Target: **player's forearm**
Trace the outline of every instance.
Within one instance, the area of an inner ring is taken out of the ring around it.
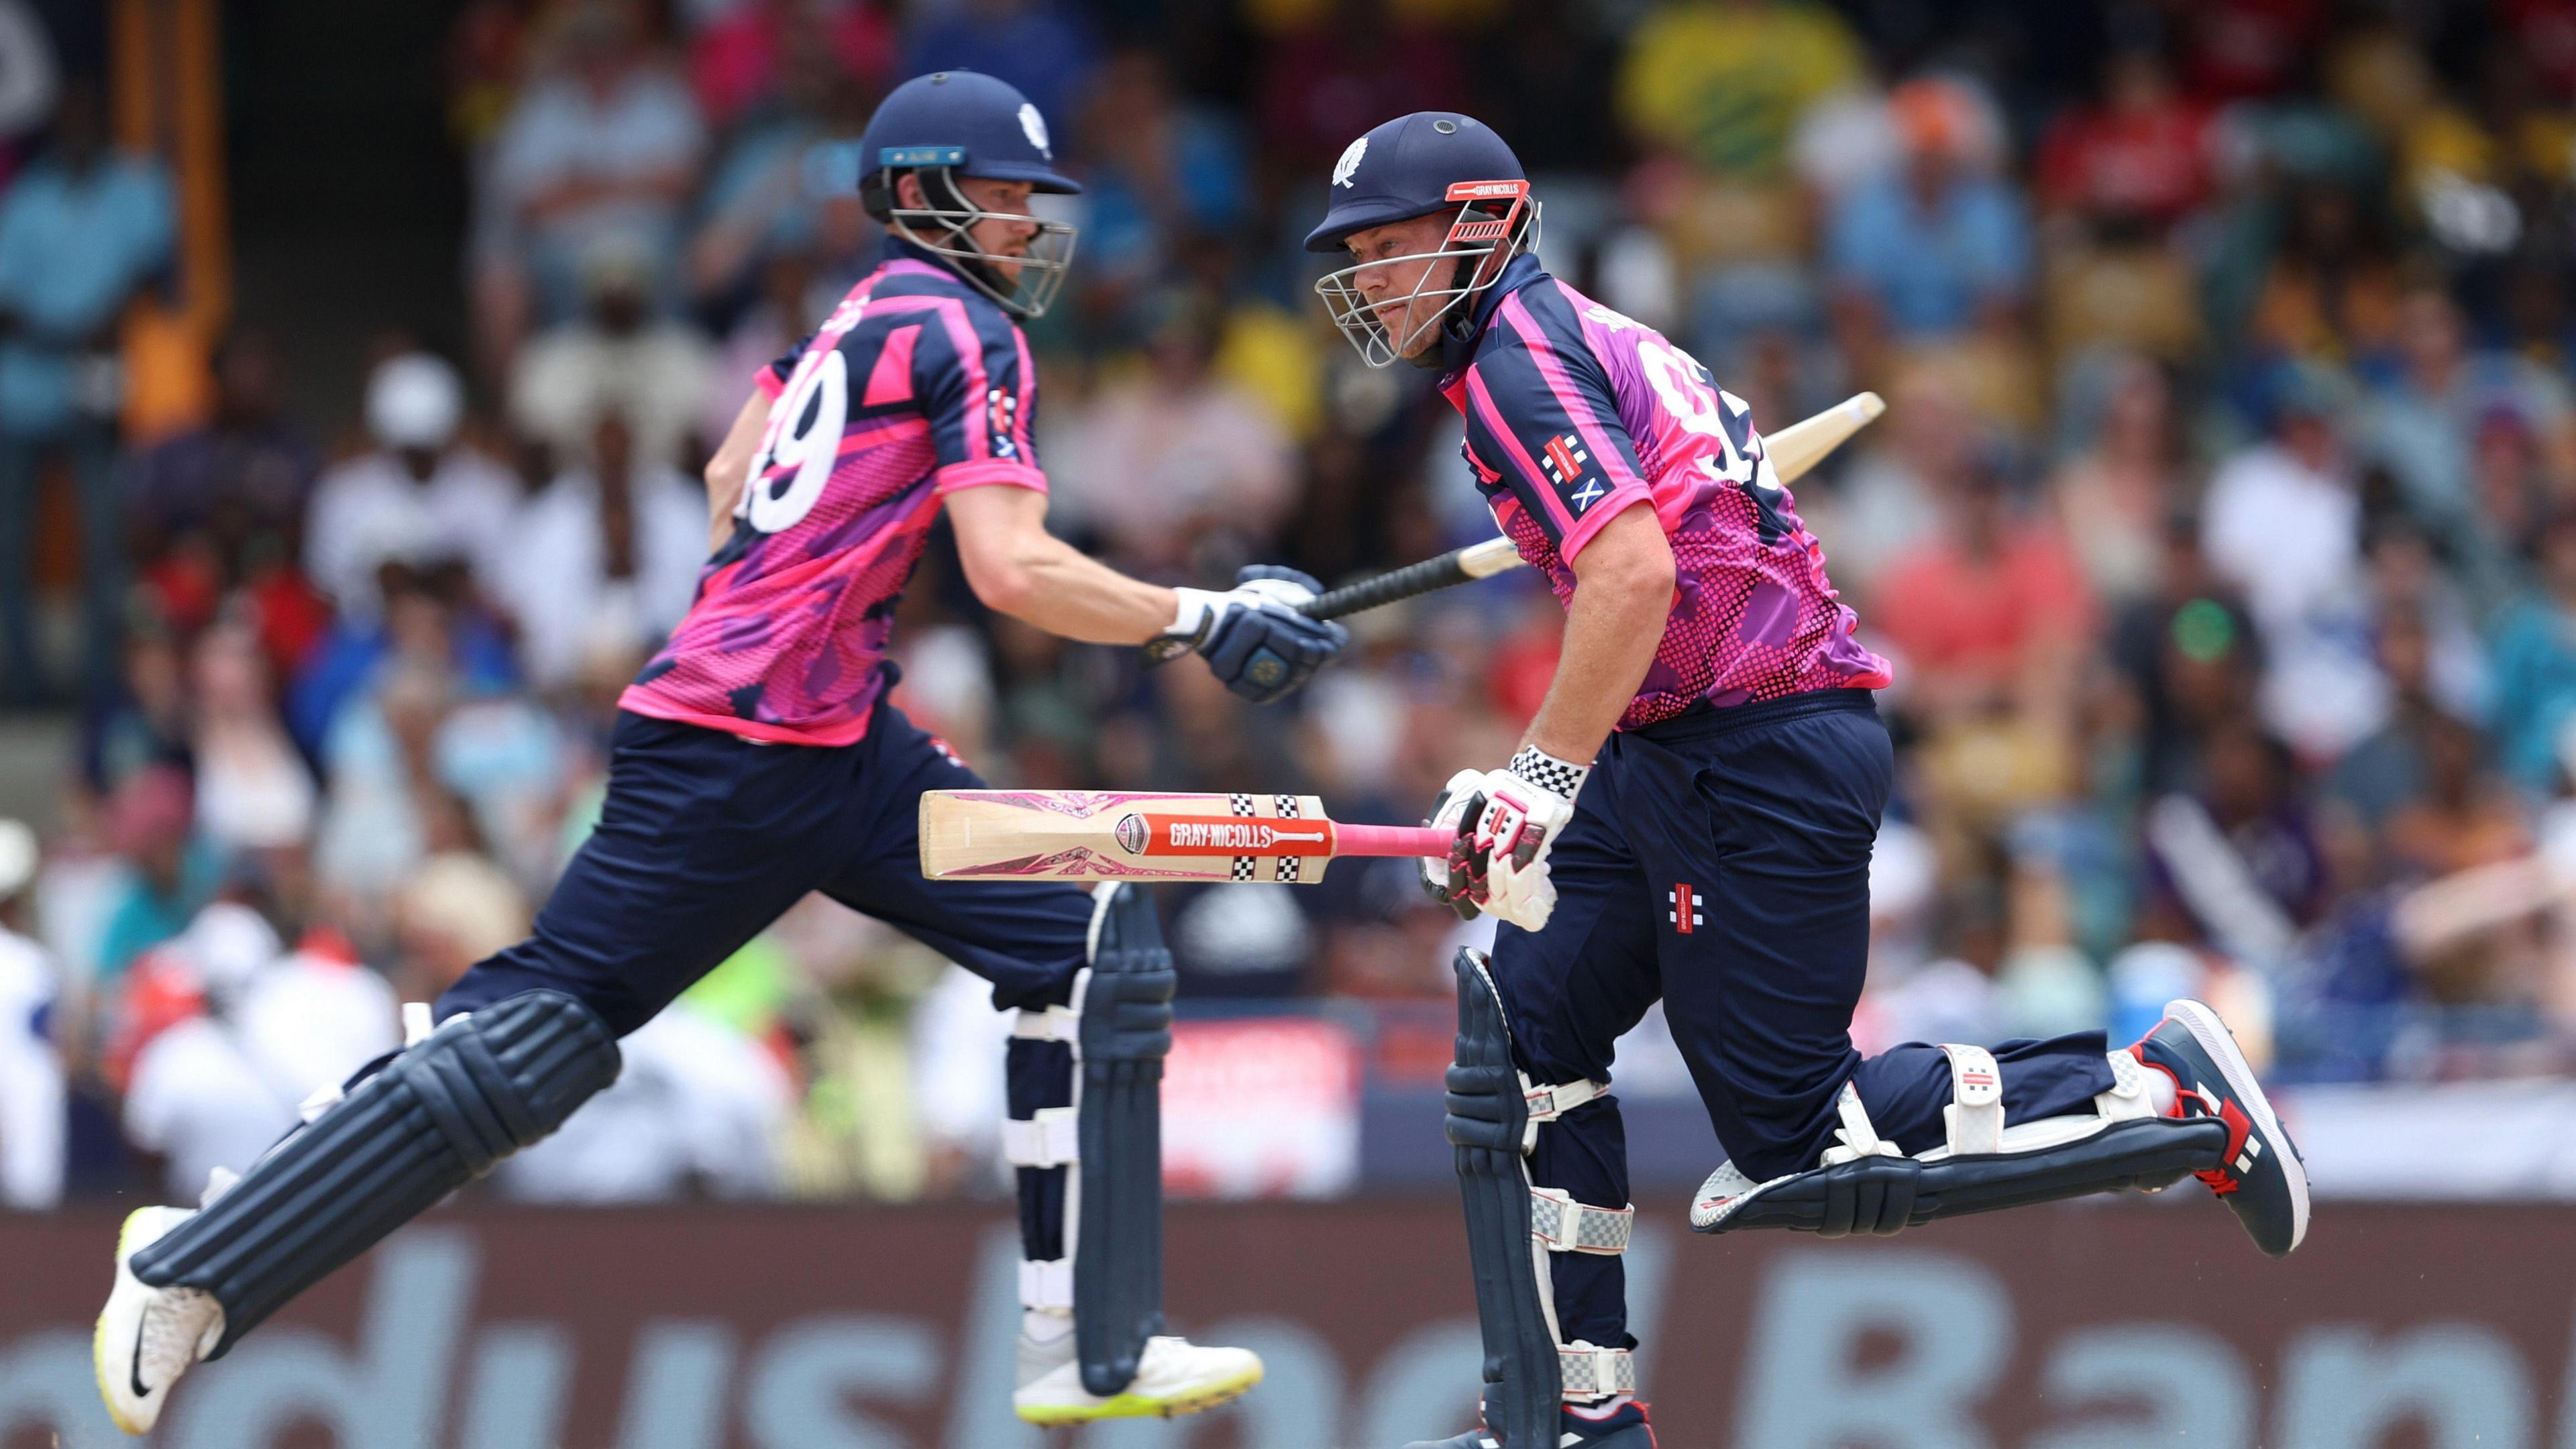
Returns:
[[[1670,549],[1650,507],[1631,507],[1604,529],[1577,558],[1577,580],[1556,672],[1540,709],[1521,741],[1558,758],[1579,763],[1592,761],[1643,682],[1664,632],[1671,605],[1675,573]]]
[[[1137,645],[1171,629],[1179,606],[1173,590],[1133,579],[1096,561],[1046,533],[1020,541],[1004,569],[979,581],[970,566],[970,582],[986,605],[1053,634],[1082,642]]]
[[[766,428],[772,399],[764,392],[755,390],[739,411],[726,436],[704,470],[710,517],[710,551],[722,546],[731,530],[731,517],[740,500],[750,466]]]
[[[966,488],[948,495],[945,505],[955,531],[960,560],[970,587],[986,606],[1059,636],[1093,643],[1140,644],[1171,628],[1179,605],[1173,590],[1134,580],[1084,555],[1045,531],[1045,494],[1011,485]]]

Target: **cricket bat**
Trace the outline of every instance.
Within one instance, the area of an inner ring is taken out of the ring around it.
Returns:
[[[1499,537],[1326,592],[1299,607],[1312,618],[1333,619],[1520,567],[1524,562],[1511,540]],[[1875,392],[1862,392],[1833,407],[1762,438],[1765,456],[1779,484],[1797,481],[1863,427],[1884,413],[1886,404]]]
[[[918,807],[922,875],[930,879],[1017,879],[1079,882],[1196,880],[1310,884],[1320,880],[1331,861],[1340,856],[1446,856],[1455,832],[1426,827],[1349,824],[1328,819],[1319,798],[1311,795],[1019,790],[925,791]]]

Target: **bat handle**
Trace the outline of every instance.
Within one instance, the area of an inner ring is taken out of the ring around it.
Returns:
[[[1466,582],[1475,577],[1464,567],[1463,548],[1320,594],[1299,606],[1300,612],[1317,619],[1334,619]]]
[[[1395,826],[1337,823],[1334,829],[1334,855],[1339,856],[1390,856],[1445,857],[1456,835],[1454,831],[1421,826]]]

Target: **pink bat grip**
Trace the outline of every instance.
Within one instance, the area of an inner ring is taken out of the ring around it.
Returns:
[[[1335,828],[1333,853],[1337,856],[1388,856],[1447,857],[1454,831],[1418,826],[1393,826],[1337,823]]]

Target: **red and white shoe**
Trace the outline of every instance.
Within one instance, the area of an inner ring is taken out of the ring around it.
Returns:
[[[2303,1160],[2273,1111],[2243,1053],[2216,1012],[2197,1000],[2179,999],[2168,1003],[2165,1019],[2130,1049],[2141,1063],[2172,1078],[2177,1092],[2171,1116],[2213,1116],[2228,1124],[2229,1136],[2225,1158],[2217,1168],[2196,1174],[2228,1206],[2261,1250],[2275,1257],[2287,1255],[2302,1242],[2310,1219],[2310,1193]]]

